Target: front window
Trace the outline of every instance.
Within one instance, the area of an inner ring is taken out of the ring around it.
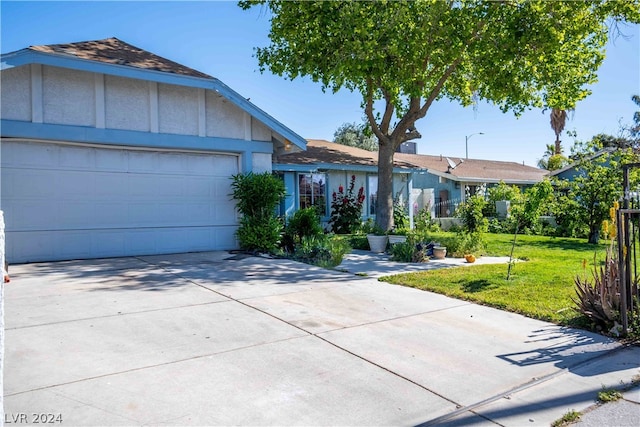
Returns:
[[[378,180],[378,176],[374,175],[367,176],[368,184],[368,214],[372,216],[376,214],[377,202]]]
[[[302,209],[314,206],[318,208],[318,213],[322,216],[326,216],[326,174],[322,173],[316,173],[312,174],[299,174],[299,208]]]

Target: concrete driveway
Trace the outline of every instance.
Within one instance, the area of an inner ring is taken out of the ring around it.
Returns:
[[[207,253],[35,264],[11,267],[12,282],[5,287],[6,334],[4,395],[5,423],[36,422],[37,414],[51,414],[48,418],[66,425],[463,425],[547,426],[571,409],[579,411],[593,404],[603,386],[616,387],[639,373],[640,348],[624,347],[604,337],[417,290],[382,283],[370,278],[317,268],[295,262],[214,252]]]

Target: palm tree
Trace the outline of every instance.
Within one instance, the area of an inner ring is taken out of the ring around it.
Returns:
[[[562,149],[561,144],[560,135],[564,129],[567,117],[567,111],[562,109],[553,108],[551,112],[550,119],[551,126],[555,133],[556,137],[554,150],[554,154],[558,155],[562,153]]]
[[[548,169],[549,162],[549,158],[553,156],[555,151],[555,148],[553,144],[547,144],[546,146],[546,150],[543,154],[543,156],[538,162],[538,167],[542,169]]]
[[[633,116],[634,122],[632,129],[632,136],[636,137],[636,138],[640,137],[640,111],[636,111]],[[640,95],[633,95],[631,99],[639,108],[640,106]]]

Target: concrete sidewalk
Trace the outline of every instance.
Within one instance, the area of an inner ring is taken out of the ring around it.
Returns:
[[[563,327],[418,290],[381,283],[372,278],[316,268],[295,262],[214,252],[206,253],[11,266],[12,282],[5,287],[6,332],[5,367],[5,423],[36,422],[33,414],[49,414],[64,425],[461,425],[547,426],[571,409],[580,411],[594,404],[600,389],[628,384],[640,369],[640,347],[626,347],[599,335]]]

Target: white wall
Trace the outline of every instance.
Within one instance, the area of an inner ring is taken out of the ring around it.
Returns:
[[[215,91],[146,81],[35,64],[5,69],[0,74],[2,86],[2,103],[0,112],[3,119],[112,129],[261,141],[272,142],[273,135],[271,130]]]
[[[113,76],[105,76],[104,81],[106,128],[150,132],[150,120],[149,83],[144,81]]]
[[[0,73],[1,87],[2,92],[1,97],[1,108],[0,113],[2,118],[13,120],[27,121],[31,121],[31,86],[30,81],[31,75],[29,67],[18,67],[9,69]]]
[[[94,78],[92,73],[82,71],[63,69],[55,67],[42,66],[42,98],[44,118],[44,123],[86,126],[95,126],[95,97]]]

